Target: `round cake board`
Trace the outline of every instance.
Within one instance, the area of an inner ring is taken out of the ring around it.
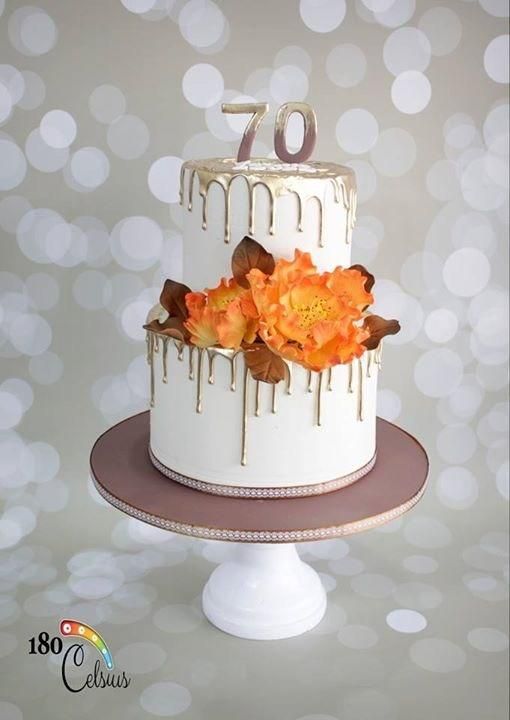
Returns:
[[[93,448],[90,461],[93,480],[100,494],[113,506],[138,519],[170,531],[200,538],[238,542],[230,559],[216,568],[205,587],[203,595],[203,610],[210,621],[222,630],[243,638],[272,639],[294,636],[311,628],[321,620],[326,608],[326,593],[316,572],[300,560],[293,543],[339,537],[374,528],[400,516],[416,504],[425,490],[428,467],[427,455],[417,440],[403,430],[385,420],[377,419],[377,460],[373,469],[358,481],[344,488],[321,495],[295,498],[259,499],[220,496],[201,492],[177,483],[160,473],[151,463],[148,452],[149,438],[149,412],[144,412],[119,423],[100,436]]]

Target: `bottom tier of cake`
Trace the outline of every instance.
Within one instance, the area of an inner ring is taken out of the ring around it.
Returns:
[[[374,466],[376,446],[375,430],[377,378],[381,360],[381,348],[366,353],[349,365],[340,365],[320,373],[310,372],[298,365],[289,363],[286,380],[274,385],[254,381],[245,366],[243,354],[215,348],[204,350],[183,346],[171,339],[148,332],[148,357],[151,381],[151,425],[149,453],[155,466],[169,477],[197,489],[218,494],[258,497],[281,497],[311,495],[335,490],[359,479]]]

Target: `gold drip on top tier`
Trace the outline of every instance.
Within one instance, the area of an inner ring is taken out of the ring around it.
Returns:
[[[203,160],[191,160],[183,163],[180,175],[180,204],[186,203],[188,211],[192,210],[195,179],[198,178],[198,190],[202,200],[202,228],[206,230],[208,221],[208,193],[212,184],[216,184],[222,188],[224,193],[224,239],[226,243],[230,242],[231,230],[230,193],[233,181],[237,178],[243,178],[247,185],[249,200],[248,225],[248,234],[254,234],[256,187],[261,186],[267,190],[269,197],[269,213],[268,226],[269,234],[274,234],[276,221],[276,199],[283,195],[294,194],[298,202],[297,229],[303,231],[303,212],[308,201],[314,199],[319,205],[319,246],[323,247],[324,205],[328,188],[332,188],[335,203],[342,203],[347,215],[345,242],[349,243],[355,221],[357,200],[355,174],[350,168],[336,164],[312,161],[300,164],[286,164],[277,160],[265,159],[251,159],[243,163],[231,158],[216,158]]]
[[[196,381],[195,412],[202,413],[203,406],[203,358],[206,353],[208,360],[208,371],[207,384],[211,385],[215,384],[214,365],[217,357],[222,357],[230,363],[230,390],[236,391],[237,359],[244,354],[240,351],[213,347],[203,348],[188,346],[189,355],[188,378],[192,381]],[[364,421],[365,379],[371,378],[371,369],[375,366],[381,368],[382,342],[376,349],[366,351],[363,356],[347,365],[348,371],[345,393],[355,393],[355,409],[357,421]],[[162,344],[162,374],[163,382],[169,379],[168,367],[169,345],[173,346],[177,352],[177,359],[181,361],[184,345],[180,341],[151,331],[147,331],[147,360],[150,367],[150,406],[155,407],[155,355],[158,355]],[[247,445],[248,423],[252,403],[250,399],[250,389],[254,383],[254,417],[260,417],[262,411],[261,392],[263,384],[252,379],[245,362],[243,372],[242,395],[241,464],[247,465]],[[326,390],[333,390],[334,367],[320,372],[302,370],[308,373],[304,392],[314,393],[313,423],[318,426],[322,426],[322,397],[324,390],[323,375],[326,375]],[[285,360],[287,371],[287,381],[272,386],[269,409],[272,414],[278,413],[277,397],[281,386],[281,394],[288,395],[292,393],[292,382],[295,367],[301,367]],[[358,368],[354,379],[353,366]],[[313,375],[317,378],[313,384]]]

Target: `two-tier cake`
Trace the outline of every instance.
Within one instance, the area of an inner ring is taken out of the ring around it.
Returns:
[[[398,323],[371,315],[373,277],[363,266],[350,266],[351,236],[356,214],[356,183],[352,169],[324,162],[287,163],[265,159],[209,159],[184,162],[181,173],[181,199],[184,215],[184,284],[168,280],[146,323],[151,395],[150,456],[154,465],[168,477],[205,492],[258,498],[308,495],[336,490],[364,476],[376,463],[376,393],[383,335],[399,331]]]

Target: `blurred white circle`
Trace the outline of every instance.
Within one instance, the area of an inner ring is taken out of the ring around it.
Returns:
[[[67,161],[69,156],[69,151],[67,147],[61,147],[61,148],[49,146],[42,137],[40,129],[36,127],[29,135],[26,141],[25,148],[26,155],[31,165],[40,171],[48,173],[54,172],[63,168]]]
[[[284,65],[276,68],[273,72],[270,79],[269,89],[273,97],[277,102],[282,103],[290,101],[301,101],[305,99],[308,93],[309,87],[308,77],[305,71],[300,67],[293,65]]]
[[[163,234],[159,225],[150,218],[142,216],[132,216],[119,221],[111,231],[111,253],[120,266],[130,270],[144,270],[152,266],[159,258],[163,243]]]
[[[152,9],[156,4],[158,0],[121,0],[123,6],[132,13],[139,14],[145,13]]]
[[[415,11],[416,4],[416,0],[394,0],[386,10],[377,12],[374,13],[374,19],[383,26],[392,28],[401,26],[408,22],[412,17]]]
[[[180,31],[185,40],[191,45],[200,50],[211,47],[220,40],[225,29],[226,21],[223,13],[218,6],[210,0],[190,0],[182,8],[179,14],[178,21]]]
[[[163,717],[167,717],[177,715],[188,709],[192,701],[191,695],[187,688],[172,682],[157,682],[146,687],[140,695],[139,702],[142,708],[149,714]]]
[[[93,270],[87,270],[78,275],[73,284],[73,295],[77,303],[82,307],[89,310],[97,310],[106,307],[111,298],[112,290],[110,280],[104,273]]]
[[[433,164],[427,172],[426,181],[427,189],[431,196],[443,202],[446,202],[456,197],[459,193],[457,169],[455,164],[446,159],[440,159]]]
[[[42,244],[47,258],[52,262],[62,267],[73,267],[84,261],[86,257],[87,247],[86,236],[78,226],[64,222],[55,222],[47,230],[42,240]]]
[[[206,108],[218,103],[223,94],[224,88],[224,81],[221,73],[215,66],[205,63],[199,63],[189,68],[183,76],[182,85],[183,94],[190,104],[200,108]]]
[[[456,389],[448,398],[448,404],[451,410],[459,419],[466,420],[474,416],[478,410],[483,400],[484,393],[473,376],[471,376],[472,380],[466,375],[463,380],[463,384]],[[469,379],[472,384],[467,384]]]
[[[452,311],[445,308],[437,308],[428,314],[425,320],[424,327],[425,333],[433,342],[442,343],[448,342],[454,337],[457,332],[458,326],[458,320],[456,315]]]
[[[300,0],[299,10],[301,18],[306,26],[313,31],[320,33],[325,33],[333,31],[343,22],[346,12],[346,5],[345,0]]]
[[[475,140],[477,130],[473,118],[465,113],[455,113],[446,120],[443,127],[443,135],[447,144],[448,145],[458,150],[468,148]]]
[[[63,373],[63,362],[55,353],[48,351],[37,356],[31,357],[29,363],[29,373],[34,380],[42,385],[48,385],[57,382],[61,377]]]
[[[377,393],[377,415],[391,422],[395,421],[401,413],[402,405],[401,399],[397,393],[389,389],[380,389]]]
[[[508,84],[509,80],[509,65],[508,61],[509,53],[509,34],[501,35],[493,39],[488,45],[485,51],[483,60],[485,70],[488,76],[497,83]]]
[[[431,48],[430,43],[426,35],[419,29],[412,27],[404,27],[396,30],[389,35],[385,42],[383,50],[383,57],[386,68],[394,75],[397,76],[406,71],[424,71],[430,63],[431,55]]]
[[[424,638],[414,643],[410,648],[410,656],[412,661],[420,667],[430,672],[445,673],[457,671],[463,667],[466,661],[466,656],[464,651],[458,646],[448,640],[439,638]]]
[[[181,166],[183,162],[181,158],[173,156],[166,156],[158,159],[151,166],[148,175],[148,181],[149,189],[156,198],[162,202],[169,203],[176,203],[179,199],[180,175]]]
[[[348,160],[345,164],[353,169],[355,173],[357,182],[357,200],[360,205],[367,201],[374,196],[377,188],[377,176],[371,164],[364,160]]]
[[[436,491],[438,497],[442,504],[452,509],[459,510],[463,510],[471,506],[476,502],[479,492],[477,479],[468,469],[460,466],[454,466],[447,468],[440,473],[437,480]]]
[[[50,51],[56,43],[58,32],[54,21],[45,11],[37,7],[27,6],[15,10],[9,18],[8,29],[10,41],[17,50],[26,56],[40,56]]]
[[[27,168],[25,156],[19,147],[14,142],[9,139],[5,139],[0,136],[0,156],[3,160],[0,164],[0,191],[7,191],[19,186],[25,177]]]
[[[439,564],[434,558],[424,555],[412,555],[407,557],[402,561],[402,565],[411,572],[422,575],[431,574],[437,571]]]
[[[443,56],[453,52],[458,45],[462,35],[462,25],[456,13],[448,7],[434,7],[429,9],[423,14],[418,23],[419,27],[425,34],[430,42],[432,54],[436,56]]]
[[[310,74],[312,67],[312,61],[308,52],[301,47],[292,45],[283,48],[277,52],[273,63],[275,68],[285,65],[291,65],[300,67],[307,75]]]
[[[368,626],[360,625],[343,625],[337,633],[337,638],[341,644],[348,648],[361,650],[370,648],[377,644],[378,640],[378,635],[376,631]],[[316,716],[319,720],[320,720],[320,716]],[[313,720],[313,716],[309,716]],[[306,720],[305,716],[302,720]]]
[[[49,146],[55,148],[66,148],[70,146],[76,137],[77,129],[76,120],[67,112],[59,109],[47,112],[43,117],[40,124],[40,134],[44,142]]]
[[[40,106],[44,101],[46,94],[46,89],[43,79],[36,73],[25,69],[22,73],[25,87],[23,95],[18,104],[19,107],[24,110],[33,110]]]
[[[107,84],[103,84],[94,89],[89,98],[89,108],[91,113],[95,119],[102,123],[107,124],[114,122],[124,115],[126,108],[126,98],[120,89],[115,86]]]
[[[362,4],[369,10],[374,13],[387,11],[391,7],[395,0],[361,0]]]
[[[336,138],[339,145],[346,151],[353,154],[361,154],[366,152],[374,146],[378,139],[379,129],[378,123],[375,117],[369,111],[359,108],[354,108],[343,113],[338,120],[336,127]]]
[[[139,117],[132,115],[124,115],[110,124],[107,133],[107,143],[111,150],[119,157],[123,159],[130,160],[135,159],[142,156],[146,150],[149,144],[150,138],[149,130],[145,122]]]
[[[508,635],[497,628],[483,627],[471,629],[467,636],[468,641],[471,646],[483,652],[502,652],[506,651],[509,645]]]
[[[496,486],[500,494],[504,498],[508,501],[510,492],[510,478],[509,465],[508,460],[497,469],[496,475]]]
[[[475,248],[463,248],[452,253],[446,260],[443,270],[443,278],[446,285],[452,294],[462,297],[471,297],[481,292],[489,282],[491,271],[490,263],[485,255]]]
[[[136,300],[126,305],[121,314],[121,324],[122,328],[128,337],[137,340],[143,340],[145,337],[145,331],[143,327],[146,321],[147,315],[153,305],[148,301],[142,300]]]
[[[326,60],[326,72],[330,80],[336,85],[343,88],[348,88],[356,86],[362,81],[366,74],[367,62],[366,58],[360,47],[352,44],[343,44],[332,49],[329,53]]]
[[[91,190],[96,188],[103,184],[109,176],[110,168],[110,164],[106,155],[99,149],[95,147],[85,147],[76,151],[72,156],[70,164],[70,169],[73,179],[83,187]]]
[[[503,168],[503,184],[494,177],[494,171],[500,172],[496,164],[497,158],[488,153],[484,155],[477,154],[465,167],[461,176],[461,188],[464,199],[473,209],[484,211],[493,210],[502,206],[506,202],[508,193],[505,182],[504,164],[499,166]]]
[[[50,326],[46,320],[39,315],[27,313],[20,315],[10,327],[9,334],[11,342],[18,351],[29,356],[39,355],[46,351],[50,345],[52,340],[52,331]]]
[[[396,77],[392,85],[391,91],[391,95],[393,103],[397,109],[406,114],[415,114],[421,112],[428,104],[431,98],[431,86],[427,77],[418,71],[411,70],[403,72]]]
[[[404,129],[398,128],[392,128],[382,131],[379,135],[377,141],[371,152],[371,160],[377,171],[382,175],[389,177],[400,177],[409,171],[415,163],[417,150],[415,141],[412,135]]]
[[[463,373],[463,365],[459,355],[449,348],[442,348],[427,351],[417,360],[414,370],[414,380],[419,390],[426,396],[438,398],[448,395],[453,392],[459,385],[462,379]]]
[[[428,623],[425,617],[420,613],[415,610],[409,609],[397,609],[388,613],[386,617],[386,622],[390,628],[398,632],[408,634],[412,634],[420,632],[426,628]]]
[[[496,17],[501,17],[501,18],[509,16],[510,6],[507,0],[479,0],[481,6],[487,13]]]
[[[388,318],[398,318],[401,325],[401,331],[396,335],[385,338],[385,343],[400,345],[410,342],[417,336],[421,329],[424,317],[423,309],[417,299],[402,291],[396,283],[386,280],[378,280],[375,289],[375,302],[372,311]]]
[[[23,416],[24,412],[23,405],[20,399],[14,394],[5,390],[0,387],[0,404],[2,411],[0,414],[0,430],[7,430],[13,428],[19,424]]]
[[[0,124],[2,123],[10,117],[12,111],[13,105],[11,94],[0,80]]]
[[[132,360],[127,369],[126,374],[126,380],[132,392],[142,398],[147,399],[149,389],[147,379],[147,364],[145,355],[140,355]]]

